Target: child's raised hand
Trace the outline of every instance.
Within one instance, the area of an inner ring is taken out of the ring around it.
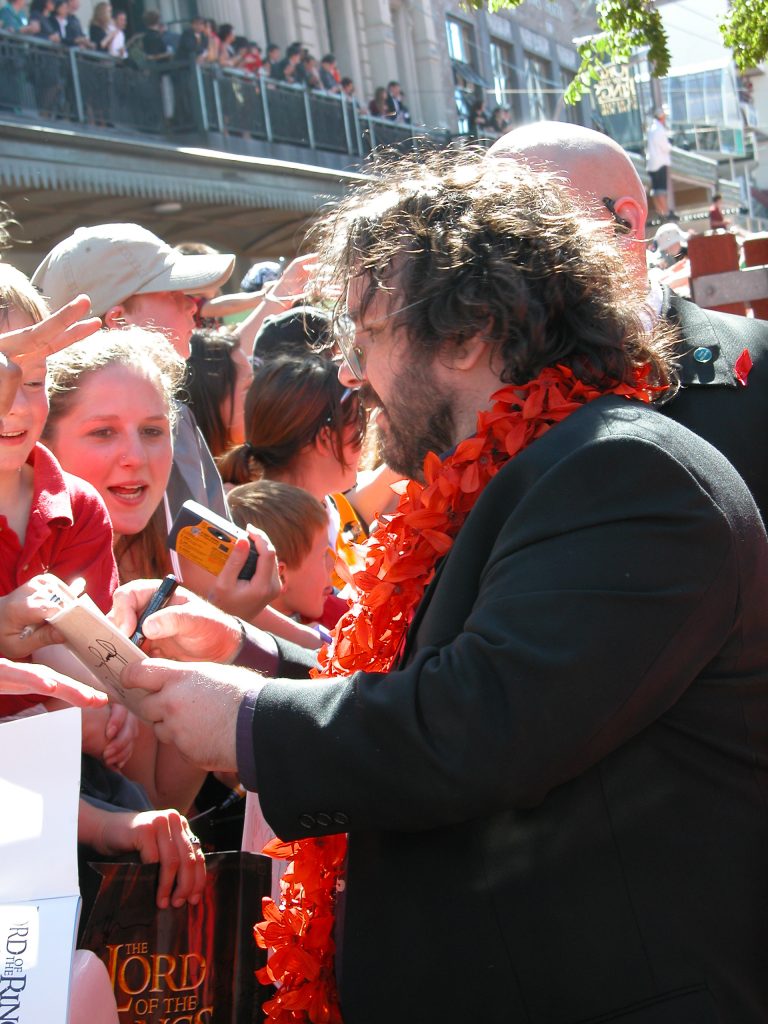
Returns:
[[[90,301],[87,296],[81,295],[41,321],[18,330],[0,333],[0,416],[5,415],[12,406],[21,377],[19,361],[42,359],[100,330],[102,323],[99,318],[90,316]]]

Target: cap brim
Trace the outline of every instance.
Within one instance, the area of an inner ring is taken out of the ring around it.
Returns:
[[[138,289],[134,294],[143,294],[167,291],[182,291],[189,294],[199,294],[212,293],[225,284],[233,272],[236,258],[231,254],[216,254],[190,255],[174,252],[161,272]]]

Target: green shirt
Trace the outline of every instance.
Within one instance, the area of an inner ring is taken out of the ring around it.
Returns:
[[[19,32],[28,25],[28,20],[25,15],[18,11],[9,3],[0,10],[0,29],[10,32]]]

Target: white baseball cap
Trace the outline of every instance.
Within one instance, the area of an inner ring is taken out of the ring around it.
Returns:
[[[179,252],[138,224],[102,224],[78,229],[52,249],[33,274],[32,282],[49,301],[52,309],[57,309],[81,293],[89,294],[94,315],[102,316],[111,308],[133,295],[170,291],[180,291],[191,294],[212,293],[226,282],[234,269],[235,256],[231,254],[186,255]]]

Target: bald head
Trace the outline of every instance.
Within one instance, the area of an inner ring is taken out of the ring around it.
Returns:
[[[565,123],[543,121],[517,128],[500,137],[489,150],[489,157],[518,159],[530,165],[565,175],[574,189],[586,199],[597,198],[598,202],[605,196],[615,199],[625,195],[630,196],[647,209],[645,189],[628,155],[616,142],[607,136],[587,128]]]
[[[601,200],[606,196],[614,201],[617,213],[630,222],[633,228],[632,237],[638,243],[644,238],[647,213],[647,200],[644,186],[629,157],[619,144],[607,136],[587,128],[566,123],[542,121],[516,128],[500,137],[488,151],[488,158],[518,160],[533,168],[562,175],[584,202],[601,216],[608,216]],[[645,277],[644,246],[634,245],[638,273]]]

